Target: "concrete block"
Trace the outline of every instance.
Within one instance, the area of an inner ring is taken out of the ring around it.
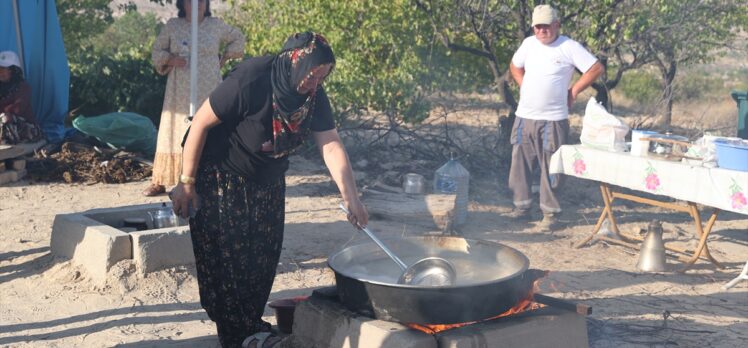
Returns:
[[[572,312],[550,307],[545,307],[540,309],[506,317],[449,330],[436,334],[439,347],[448,348],[503,347],[514,347],[531,348],[535,347],[574,348],[588,348],[588,337],[585,317]]]
[[[174,227],[151,230],[139,231],[129,233],[132,239],[133,255],[137,270],[142,273],[146,273],[173,266],[194,264],[195,262],[190,233],[189,226]]]
[[[26,175],[27,171],[25,169],[23,170],[6,170],[2,172],[0,172],[0,185],[4,185],[3,184],[15,182],[21,179]]]
[[[437,348],[437,343],[434,337],[428,334],[411,329],[398,323],[378,320],[352,313],[339,304],[328,300],[311,297],[309,299],[298,304],[295,310],[292,334],[284,343],[284,347],[325,348],[329,347],[350,348]]]
[[[124,218],[141,218],[147,221],[148,227],[153,227],[148,212],[161,208],[161,203],[88,210],[80,213],[57,215],[54,222],[51,243],[52,254],[72,259],[74,263],[83,265],[95,280],[103,282],[110,267],[123,259],[132,259],[137,251],[137,263],[142,273],[169,266],[194,263],[194,259],[188,226],[147,230],[133,237],[122,230]],[[134,252],[133,238],[139,245]]]
[[[83,266],[94,280],[98,282],[104,282],[108,271],[112,265],[119,261],[132,258],[132,247],[129,235],[119,230],[92,219],[82,214],[64,214],[55,216],[50,244],[53,255],[60,256],[71,259],[73,263]]]
[[[14,170],[18,171],[25,170],[26,166],[26,160],[24,159],[20,159],[16,158],[16,159],[7,160],[11,162],[11,163],[10,167]]]
[[[81,213],[92,219],[115,228],[121,228],[125,218],[140,218],[145,220],[149,229],[153,228],[150,216],[147,212],[156,210],[162,207],[162,203],[152,203],[150,204],[144,204],[110,208],[96,209],[86,211]]]

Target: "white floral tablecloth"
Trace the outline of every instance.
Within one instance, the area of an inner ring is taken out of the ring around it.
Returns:
[[[674,198],[680,200],[688,201],[724,210],[748,215],[748,172],[743,172],[719,168],[709,168],[649,157],[636,157],[627,152],[612,152],[590,148],[582,145],[563,145],[551,158],[549,172],[553,174],[563,174],[597,181],[631,189]]]

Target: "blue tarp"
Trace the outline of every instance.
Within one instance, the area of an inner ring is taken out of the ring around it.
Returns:
[[[32,89],[32,106],[35,114],[45,134],[50,142],[59,142],[63,140],[65,133],[64,122],[68,109],[69,87],[69,68],[54,0],[17,0],[17,4],[19,13],[21,37],[23,42],[23,60],[25,76]],[[16,0],[0,0],[0,51],[11,50],[18,53],[18,47],[13,2]]]

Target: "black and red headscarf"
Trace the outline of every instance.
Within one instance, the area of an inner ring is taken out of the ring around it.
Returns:
[[[308,77],[313,68],[325,64],[335,63],[335,58],[329,43],[322,35],[310,32],[293,34],[283,46],[282,52],[275,57],[272,63],[271,81],[273,96],[273,157],[279,158],[288,155],[299,147],[310,133],[311,119],[314,109],[314,102],[316,98],[316,89],[308,94],[300,94],[296,89],[304,79]]]

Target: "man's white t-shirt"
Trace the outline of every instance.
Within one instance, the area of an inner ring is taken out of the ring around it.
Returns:
[[[512,63],[519,68],[524,68],[525,72],[520,90],[520,99],[516,115],[527,119],[556,121],[568,119],[568,108],[567,104],[568,90],[575,67],[583,73],[587,71],[598,59],[588,51],[579,43],[561,34],[552,44],[544,45],[534,35],[525,39],[512,58]]]

